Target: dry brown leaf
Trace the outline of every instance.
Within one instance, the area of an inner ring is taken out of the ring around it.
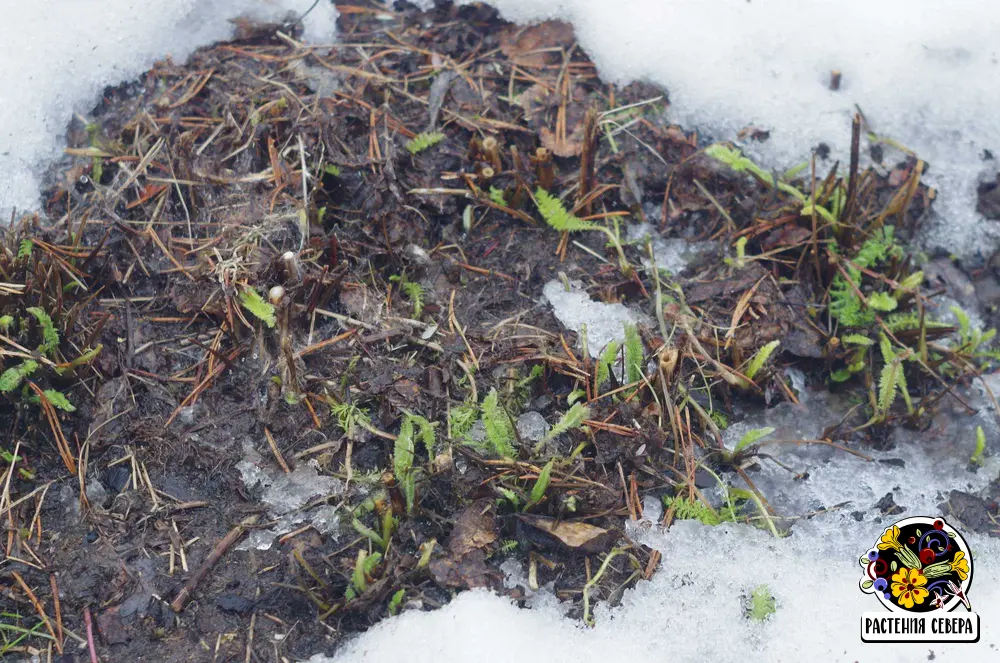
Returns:
[[[552,63],[557,63],[560,59],[558,53],[544,51],[544,49],[559,48],[567,48],[574,42],[575,35],[571,24],[559,21],[549,21],[524,28],[513,26],[502,34],[500,38],[501,51],[516,64],[523,67],[539,67]]]
[[[484,548],[497,540],[496,526],[490,502],[481,500],[467,507],[458,517],[454,528],[447,542],[447,554],[431,561],[430,570],[438,584],[445,587],[484,587],[489,585],[489,579],[492,573],[486,562],[486,552]]]
[[[563,139],[557,136],[555,132],[546,127],[540,129],[540,137],[542,145],[548,149],[556,156],[565,158],[579,155],[582,152],[584,135],[582,124],[579,124],[575,126],[573,131]]]
[[[616,532],[578,521],[559,521],[550,517],[526,515],[517,516],[524,522],[559,541],[563,545],[572,549],[588,553],[597,553],[609,549],[618,536]]]
[[[466,508],[458,517],[454,528],[448,540],[447,547],[454,556],[461,556],[494,543],[497,539],[497,535],[492,510],[488,502],[479,501]]]

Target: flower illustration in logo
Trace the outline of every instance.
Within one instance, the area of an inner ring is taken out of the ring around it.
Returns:
[[[950,563],[951,568],[959,577],[963,582],[968,576],[970,571],[968,562],[965,558],[965,553],[960,551],[955,554],[953,559]]]
[[[894,525],[886,529],[877,545],[879,550],[898,550],[902,547],[899,542],[900,528]]]
[[[940,610],[949,612],[961,604],[971,610],[967,595],[973,572],[973,563],[964,539],[940,518],[912,517],[887,526],[875,544],[859,561],[865,572],[859,586],[864,593],[875,595],[889,611],[917,613]]]
[[[892,594],[903,607],[910,609],[916,604],[921,604],[929,594],[925,586],[928,580],[920,570],[903,567],[892,578]]]

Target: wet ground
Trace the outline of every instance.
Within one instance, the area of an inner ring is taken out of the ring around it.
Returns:
[[[595,586],[594,599],[613,602],[656,570],[660,554],[628,538],[625,525],[666,495],[665,525],[714,482],[706,467],[753,488],[753,446],[736,455],[723,443],[727,425],[804,397],[802,380],[824,391],[834,371],[856,370],[832,388],[857,407],[811,434],[858,451],[885,448],[894,429],[921,426],[974,379],[984,358],[968,348],[926,348],[958,330],[955,322],[892,327],[896,346],[924,353],[927,372],[906,368],[914,411],[873,391],[890,359],[873,352],[859,363],[826,309],[839,264],[828,244],[850,257],[890,219],[904,240],[929,212],[933,196],[920,182],[916,160],[902,157],[891,171],[817,180],[823,203],[841,215],[830,227],[772,188],[704,156],[697,134],[666,122],[667,93],[640,84],[621,89],[601,82],[567,25],[552,23],[525,29],[505,24],[484,6],[416,11],[412,7],[342,6],[341,42],[331,50],[295,42],[294,26],[243,26],[237,40],[200,51],[184,66],[168,62],[107,95],[85,123],[70,125],[68,161],[58,164],[44,203],[48,221],[27,217],[4,233],[3,279],[26,287],[4,296],[11,367],[33,356],[42,367],[6,393],[0,420],[7,432],[4,494],[3,623],[29,632],[6,631],[6,656],[83,661],[92,647],[105,661],[300,661],[401,610],[434,610],[464,588],[487,586],[520,598],[502,579],[513,565],[572,604],[571,616],[588,620],[581,596],[606,552],[620,554]],[[994,274],[937,259],[912,285],[913,261],[900,255],[858,276],[865,302],[891,285],[901,313],[933,308],[943,294],[974,312],[998,291]],[[620,304],[637,313],[636,343],[607,357],[553,313],[552,294],[573,283],[594,304]],[[946,508],[973,530],[995,532],[996,483],[983,493],[951,493]],[[641,221],[676,252],[655,254],[673,273],[657,274],[635,229]],[[27,383],[63,394],[76,408],[69,413],[33,402]],[[728,519],[795,527],[747,502]],[[60,336],[52,346],[31,306],[46,310]],[[562,198],[562,221],[543,211],[541,190]],[[875,317],[853,331],[877,338]],[[612,231],[581,230],[584,220]],[[815,161],[819,178],[834,165]]]

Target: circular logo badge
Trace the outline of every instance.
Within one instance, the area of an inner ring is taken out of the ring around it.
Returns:
[[[921,613],[939,610],[950,611],[962,604],[971,611],[971,606],[967,597],[973,574],[973,561],[963,537],[942,518],[924,517],[911,517],[897,522],[886,528],[880,538],[859,561],[865,572],[860,582],[860,589],[867,594],[874,594],[889,611],[905,613]]]

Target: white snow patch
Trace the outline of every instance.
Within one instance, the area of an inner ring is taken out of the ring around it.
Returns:
[[[606,345],[614,340],[624,340],[624,325],[646,321],[644,317],[620,303],[609,304],[592,300],[583,287],[582,281],[569,281],[570,291],[560,280],[553,280],[544,285],[543,294],[552,306],[555,316],[563,326],[580,334],[582,328],[586,326],[587,348],[589,357],[597,357]],[[582,346],[582,339],[577,346]]]
[[[859,621],[864,610],[875,611],[873,598],[858,590],[861,573],[857,558],[876,540],[881,530],[877,526],[836,533],[824,539],[794,536],[780,542],[749,526],[723,525],[713,528],[682,520],[665,533],[653,530],[643,542],[663,552],[662,568],[651,581],[625,593],[620,608],[597,607],[595,629],[585,629],[561,615],[554,607],[520,610],[510,601],[481,590],[465,592],[436,612],[412,612],[384,621],[346,646],[333,658],[317,653],[308,663],[349,663],[378,660],[418,663],[507,662],[513,652],[530,652],[532,657],[552,663],[577,663],[581,661],[646,661],[744,663],[779,661],[837,661],[870,660],[908,662],[926,659],[931,649],[939,661],[980,661],[996,655],[1000,633],[988,626],[1000,622],[1000,541],[966,534],[975,564],[974,582],[969,596],[981,617],[982,639],[978,644],[881,644],[876,647],[861,643]],[[762,624],[744,618],[744,597],[758,584],[766,584],[775,596],[777,611]]]
[[[650,236],[656,267],[675,275],[684,270],[688,264],[699,252],[709,250],[714,244],[710,242],[691,242],[682,238],[664,238],[648,223],[639,223],[628,225],[627,238],[630,242],[641,241]],[[642,242],[642,263],[647,268],[651,268],[653,264]]]
[[[263,21],[285,20],[289,12],[303,13],[313,4],[312,0],[173,0],[137,3],[132,0],[46,0],[42,2],[6,2],[0,28],[0,164],[0,218],[8,218],[13,207],[23,211],[37,209],[40,184],[47,165],[60,155],[66,129],[73,113],[86,114],[95,106],[104,88],[133,79],[166,55],[183,62],[196,48],[232,37],[234,27],[228,20],[241,16]],[[320,1],[303,21],[305,40],[333,43],[337,13],[331,2]]]
[[[314,499],[342,493],[345,485],[339,479],[319,474],[316,467],[308,463],[302,463],[289,473],[283,473],[271,459],[265,460],[248,441],[244,446],[245,458],[235,465],[249,491],[262,490],[261,501],[266,507],[269,515],[277,523],[268,530],[256,529],[238,546],[238,550],[269,549],[275,538],[292,530],[304,522],[308,522],[321,533],[328,534],[337,540],[340,516],[336,507],[324,504],[310,510],[303,509]]]
[[[678,521],[667,532],[651,524],[663,514],[660,505],[648,497],[644,502],[644,520],[628,526],[629,536],[662,552],[663,560],[653,579],[626,592],[620,607],[596,606],[597,627],[589,630],[564,617],[566,607],[529,590],[521,564],[511,559],[503,564],[507,587],[522,586],[534,609],[523,611],[506,599],[481,591],[463,593],[437,612],[410,612],[386,621],[346,645],[332,658],[318,653],[309,663],[351,663],[378,659],[442,663],[507,661],[511,651],[530,651],[534,657],[554,663],[613,660],[740,663],[810,660],[870,660],[876,647],[861,643],[859,622],[864,611],[880,611],[873,598],[857,588],[862,572],[857,560],[876,541],[886,525],[903,517],[941,513],[938,507],[951,490],[977,492],[1000,472],[1000,458],[991,456],[977,473],[967,470],[974,443],[973,427],[981,424],[992,442],[998,433],[986,394],[972,389],[962,396],[981,412],[970,417],[951,399],[940,404],[940,413],[926,432],[898,430],[891,451],[869,452],[871,462],[827,446],[779,444],[763,447],[794,472],[762,459],[759,468],[747,470],[779,515],[794,517],[824,511],[795,523],[791,536],[779,540],[749,525],[726,524],[712,528],[693,521]],[[987,625],[1000,623],[1000,540],[968,531],[952,519],[971,547],[975,577],[969,597],[981,617],[982,633],[979,644],[879,644],[878,661],[923,661],[931,650],[940,661],[978,661],[997,656],[1000,633]],[[825,427],[837,423],[851,405],[845,398],[823,392],[811,393],[807,406],[781,405],[730,426],[725,435],[731,446],[748,428],[775,427],[771,440],[816,439]],[[744,617],[745,597],[759,584],[766,584],[776,600],[777,612],[760,624]],[[885,517],[874,504],[888,492],[905,512]],[[503,647],[492,645],[502,633]],[[809,478],[795,477],[806,470]]]
[[[492,0],[505,19],[524,24],[558,17],[573,23],[578,41],[596,62],[600,75],[608,81],[648,80],[668,88],[671,119],[709,139],[738,141],[736,132],[750,125],[770,132],[769,141],[744,145],[768,166],[782,170],[809,159],[809,151],[822,142],[833,148],[829,166],[836,158],[844,165],[849,151],[851,119],[857,105],[864,112],[870,131],[902,143],[932,165],[925,180],[940,189],[936,208],[941,217],[927,236],[928,243],[961,255],[990,252],[1000,239],[1000,224],[980,224],[975,208],[977,177],[996,173],[982,158],[984,149],[1000,155],[1000,67],[997,43],[1000,3],[984,0],[958,0],[947,5],[929,0],[811,0],[714,0],[554,0]],[[828,89],[832,69],[843,73],[839,92]],[[888,149],[886,163],[891,165],[899,153]]]

